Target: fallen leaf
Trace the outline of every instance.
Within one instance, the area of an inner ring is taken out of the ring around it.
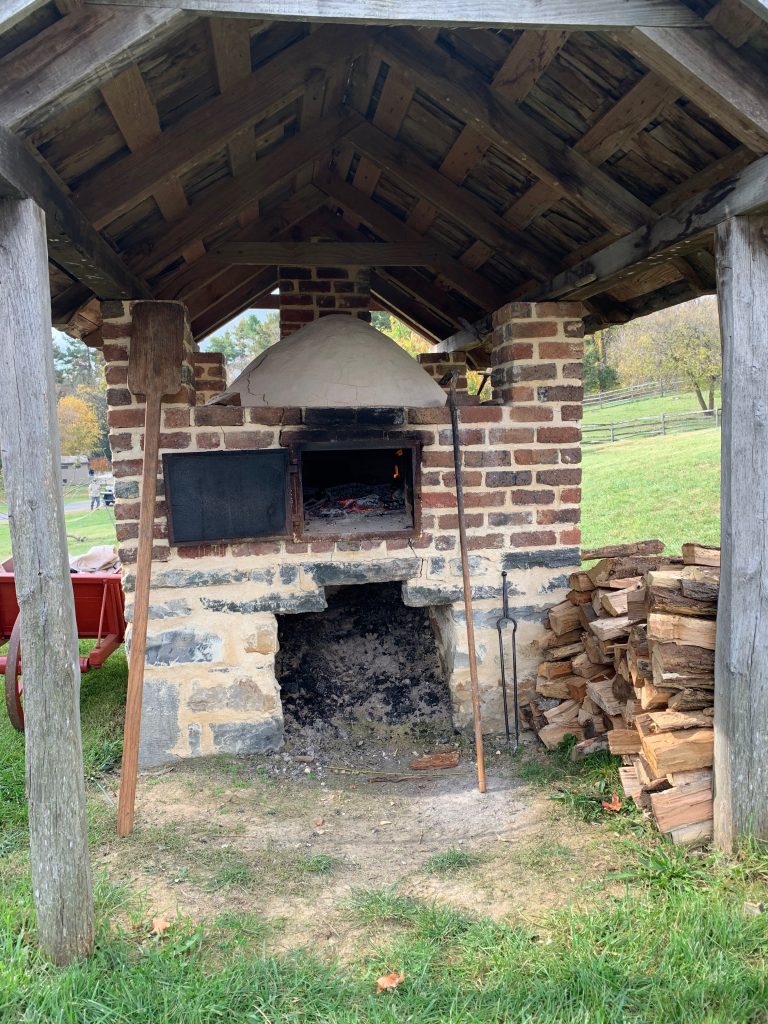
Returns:
[[[457,767],[459,763],[459,751],[441,752],[440,753],[428,754],[418,758],[411,762],[409,767],[414,770],[421,770],[450,768]]]
[[[613,793],[610,801],[603,800],[601,803],[602,808],[607,811],[616,812],[620,811],[622,809],[623,805],[617,793]]]
[[[170,926],[171,922],[163,916],[158,916],[152,919],[151,934],[161,936]]]
[[[322,817],[318,817],[314,819],[313,824],[315,827],[319,827],[323,826],[324,822],[324,820]]]
[[[394,971],[382,976],[377,979],[377,993],[398,987],[404,980],[405,976],[403,972],[398,973]]]

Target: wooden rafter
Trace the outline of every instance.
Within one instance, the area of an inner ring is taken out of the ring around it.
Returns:
[[[277,268],[265,268],[242,284],[236,292],[231,293],[222,301],[211,306],[192,321],[191,326],[193,337],[198,341],[215,331],[241,312],[254,304],[260,296],[273,290],[277,284]]]
[[[287,265],[304,267],[323,266],[419,266],[426,267],[433,266],[440,256],[440,248],[427,240],[420,242],[397,243],[375,242],[257,242],[251,241],[223,242],[211,248],[209,254],[211,258],[233,265]]]
[[[416,299],[390,279],[386,280],[374,272],[371,276],[371,292],[388,310],[408,324],[415,327],[422,335],[434,341],[438,341],[453,328],[451,321],[437,315],[428,310]]]
[[[648,209],[645,205],[538,122],[501,97],[498,92],[488,87],[481,76],[454,59],[436,44],[426,42],[411,29],[398,29],[379,34],[374,45],[383,58],[395,66],[421,89],[440,100],[443,105],[492,142],[507,158],[556,188],[562,188],[573,203],[618,233],[634,229],[647,220]]]
[[[694,31],[638,28],[615,37],[646,65],[672,84],[684,95],[693,100],[733,135],[757,153],[768,152],[768,75],[709,27]]]
[[[537,0],[517,0],[512,8],[503,0],[484,0],[483,4],[470,0],[446,0],[432,7],[412,1],[383,5],[377,0],[316,0],[312,5],[300,0],[159,0],[85,0],[91,4],[118,3],[133,7],[182,8],[204,14],[265,17],[283,20],[354,22],[376,24],[435,25],[445,24],[472,27],[546,28],[557,29],[604,29],[638,24],[653,25],[691,26],[697,24],[696,15],[677,0],[593,0],[587,5],[580,0],[559,0],[545,4]]]
[[[735,47],[741,47],[761,25],[761,16],[748,8],[748,0],[720,0],[708,13],[705,20],[724,38]],[[767,12],[768,5],[763,5]]]
[[[376,235],[390,242],[419,241],[423,236],[352,185],[344,181],[336,174],[327,172],[315,179],[315,184],[360,222],[365,223]],[[505,296],[484,278],[469,268],[465,267],[446,250],[442,249],[433,267],[455,290],[460,292],[481,308],[497,308],[503,303]]]
[[[99,86],[134,61],[149,48],[178,30],[189,18],[182,11],[134,10],[104,7],[76,9],[0,60],[0,123],[17,130],[31,127],[42,116],[49,118],[89,90]]]
[[[79,205],[97,227],[103,227],[142,201],[170,176],[182,174],[201,163],[244,128],[272,115],[303,94],[308,67],[334,64],[341,52],[345,60],[363,44],[363,30],[328,26],[297,42],[227,91],[186,116],[164,132],[154,144],[116,162],[94,176],[77,190],[76,197]]]
[[[150,298],[151,294],[146,284],[129,270],[122,260],[89,223],[61,187],[34,158],[24,144],[6,128],[0,126],[0,195],[15,198],[32,198],[45,212],[49,257],[100,298]]]
[[[336,113],[325,118],[303,133],[293,136],[263,158],[255,162],[247,173],[211,188],[182,219],[164,228],[157,238],[151,251],[136,259],[135,266],[145,274],[152,275],[174,260],[191,241],[208,237],[234,223],[240,211],[248,208],[273,189],[292,178],[298,168],[328,152],[335,141],[349,133],[360,121],[358,115],[350,113]]]
[[[20,22],[44,4],[48,0],[5,0],[0,8],[0,35],[12,29]]]

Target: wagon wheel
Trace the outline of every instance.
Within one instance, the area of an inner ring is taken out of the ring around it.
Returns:
[[[6,662],[5,685],[6,704],[9,718],[13,727],[19,731],[24,731],[24,714],[21,698],[22,686],[21,673],[20,630],[20,618],[17,618],[12,630],[9,643]]]

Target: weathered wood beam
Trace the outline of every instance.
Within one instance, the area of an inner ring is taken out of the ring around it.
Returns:
[[[764,22],[768,22],[768,2],[765,0],[741,0],[747,7],[761,18]]]
[[[671,83],[684,95],[693,101],[733,135],[757,153],[768,151],[768,74],[708,27],[694,31],[646,28],[637,28],[625,34],[617,34],[616,39],[647,66]]]
[[[733,46],[740,47],[762,26],[760,16],[748,8],[744,0],[720,0],[707,14],[705,20],[710,25]]]
[[[464,327],[459,331],[443,339],[431,350],[436,353],[468,352],[484,346],[493,331],[492,314],[489,314],[479,320]]]
[[[768,215],[729,218],[716,231],[718,293],[723,349],[723,381],[720,597],[718,607],[715,663],[714,841],[721,850],[732,853],[740,836],[768,841],[768,659],[764,656],[768,642],[768,560],[765,531],[768,506],[768,419],[765,410],[768,369]]]
[[[163,229],[150,252],[142,254],[135,262],[136,269],[151,276],[177,257],[191,241],[206,238],[234,223],[240,211],[248,208],[273,189],[292,178],[299,167],[329,152],[335,142],[345,137],[360,121],[359,114],[339,112],[325,118],[306,131],[290,138],[253,165],[248,172],[214,187],[196,203],[186,216]]]
[[[593,0],[587,5],[580,0],[564,0],[543,4],[538,0],[517,0],[513,7],[501,0],[478,3],[474,0],[448,0],[432,8],[411,1],[407,3],[376,0],[313,0],[309,3],[299,0],[163,0],[86,0],[92,4],[115,3],[133,7],[180,8],[202,14],[259,17],[283,20],[350,22],[366,24],[445,25],[456,26],[594,30],[643,24],[654,25],[692,26],[699,20],[689,9],[673,0]]]
[[[539,247],[510,227],[483,201],[466,189],[456,185],[437,171],[415,150],[403,143],[390,138],[370,123],[364,123],[350,135],[355,146],[381,168],[401,182],[411,192],[426,199],[449,218],[459,223],[474,237],[479,237],[491,247],[505,253],[511,261],[536,278],[547,277],[554,260],[545,256]]]
[[[0,35],[10,30],[27,17],[37,9],[45,4],[48,0],[4,0],[0,9]]]
[[[274,57],[247,78],[183,118],[164,132],[155,142],[111,165],[88,180],[76,192],[77,203],[97,227],[103,227],[142,201],[171,176],[182,174],[203,162],[246,126],[255,124],[287,106],[304,92],[308,68],[332,64],[343,56],[344,62],[364,44],[364,30],[352,27],[327,26],[294,44]]]
[[[220,243],[210,249],[210,257],[232,265],[286,265],[303,267],[334,266],[430,266],[439,258],[440,248],[426,241],[413,243],[360,242],[259,242],[249,241]]]
[[[271,292],[277,287],[278,274],[277,267],[263,269],[243,282],[236,291],[230,294],[224,299],[212,305],[193,319],[191,325],[192,334],[196,341],[200,341],[225,324],[240,313],[254,305],[262,294]]]
[[[688,247],[695,246],[722,221],[730,217],[756,212],[768,206],[768,155],[755,161],[742,171],[720,182],[661,217],[651,226],[637,231],[612,243],[526,297],[534,299],[553,298],[585,298],[610,289],[611,284],[647,270],[650,263],[662,261],[680,254]]]
[[[130,271],[119,256],[93,228],[61,187],[12,132],[0,125],[0,197],[31,198],[45,211],[49,256],[75,279],[81,282],[99,297],[106,299],[152,297],[146,283]]]
[[[31,871],[40,950],[59,965],[89,956],[93,947],[94,923],[80,721],[80,682],[78,636],[67,552],[56,406],[56,391],[50,330],[50,307],[44,214],[33,201],[2,198],[0,202],[0,345],[0,442],[19,607],[25,681],[35,683],[25,687],[26,767]]]
[[[416,299],[390,280],[386,280],[374,271],[371,275],[371,294],[376,296],[386,308],[410,325],[415,325],[418,331],[427,338],[436,341],[440,339],[452,325],[450,320],[438,316],[426,308]]]
[[[217,81],[220,93],[225,93],[252,74],[250,25],[235,19],[210,18],[208,24],[211,40]],[[254,160],[256,153],[256,141],[254,132],[251,126],[231,138],[227,147],[232,175],[236,177]]]
[[[424,237],[366,195],[331,172],[327,172],[315,178],[315,184],[344,209],[364,223],[377,235],[390,242],[418,242]],[[442,247],[433,266],[450,285],[482,309],[497,309],[503,304],[505,297],[501,291],[470,268],[464,266]]]
[[[648,207],[547,129],[488,86],[478,73],[463,65],[435,43],[425,42],[414,29],[397,29],[380,33],[373,45],[376,52],[424,91],[487,138],[510,159],[555,188],[562,189],[572,202],[618,233],[634,229],[648,220]]]
[[[0,123],[17,130],[30,129],[40,117],[49,119],[84,94],[117,74],[153,46],[175,32],[188,21],[188,15],[178,10],[133,10],[117,7],[76,9],[0,60]]]

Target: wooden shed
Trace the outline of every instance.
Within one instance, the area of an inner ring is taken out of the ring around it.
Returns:
[[[723,561],[718,643],[716,828],[723,846],[748,827],[768,837],[768,568],[766,564],[768,414],[768,5],[762,0],[521,0],[514,4],[447,0],[439,5],[331,0],[8,0],[0,6],[0,338],[5,378],[51,388],[51,381],[24,374],[49,345],[49,322],[99,347],[131,300],[173,300],[187,308],[195,342],[249,307],[275,305],[277,285],[311,268],[366,267],[370,307],[391,311],[433,341],[438,356],[466,353],[472,366],[495,368],[499,396],[526,420],[528,403],[557,400],[523,384],[509,341],[536,338],[519,321],[553,317],[570,324],[577,312],[588,332],[717,290],[723,327]],[[25,445],[24,423],[11,426],[13,403],[8,396],[2,407],[3,460]],[[579,404],[572,394],[564,400],[570,429],[578,428]]]

